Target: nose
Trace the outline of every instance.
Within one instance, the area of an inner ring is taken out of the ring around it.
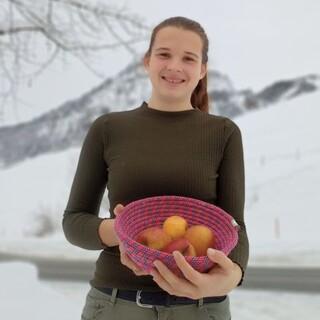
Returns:
[[[179,71],[183,70],[182,69],[181,63],[180,62],[178,58],[172,58],[168,60],[167,67],[168,70]]]

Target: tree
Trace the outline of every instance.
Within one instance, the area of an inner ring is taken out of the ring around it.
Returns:
[[[99,77],[104,77],[93,66],[93,62],[99,52],[119,47],[123,47],[136,58],[137,54],[133,44],[147,39],[150,27],[144,24],[142,18],[127,11],[124,7],[118,8],[100,0],[37,0],[1,0],[0,6],[0,117],[5,107],[11,100],[17,103],[19,86],[22,82],[31,84],[34,79],[44,72],[50,65],[58,60],[71,56],[78,59],[92,72]]]

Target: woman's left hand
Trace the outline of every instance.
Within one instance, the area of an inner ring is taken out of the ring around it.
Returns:
[[[217,296],[222,296],[227,294],[237,286],[241,278],[242,272],[239,266],[226,256],[222,251],[209,249],[207,254],[210,259],[217,264],[207,273],[201,273],[196,270],[186,261],[184,256],[179,252],[177,251],[173,253],[177,266],[180,268],[186,279],[179,277],[169,270],[161,261],[157,260],[154,262],[155,268],[149,273],[153,276],[153,280],[164,290],[173,295],[186,297],[197,300],[204,297]]]

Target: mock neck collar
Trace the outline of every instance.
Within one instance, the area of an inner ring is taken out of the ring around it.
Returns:
[[[169,117],[184,116],[196,114],[197,113],[202,111],[197,108],[189,109],[188,110],[174,111],[167,111],[155,109],[150,107],[146,101],[143,101],[140,107],[144,112],[148,112],[147,113],[156,115]]]

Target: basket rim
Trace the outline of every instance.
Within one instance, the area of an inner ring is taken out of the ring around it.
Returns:
[[[230,224],[229,228],[233,233],[233,237],[232,242],[235,243],[238,241],[238,234],[239,226],[235,220],[231,215],[221,208],[215,205],[196,198],[189,197],[177,195],[159,195],[157,196],[151,196],[135,200],[127,204],[124,208],[125,211],[129,210],[138,206],[142,203],[144,204],[153,203],[157,201],[177,201],[177,200],[182,202],[187,201],[191,203],[205,207],[206,209],[213,210],[229,220]],[[163,251],[154,249],[141,244],[131,237],[124,233],[121,223],[124,220],[120,217],[124,217],[121,213],[120,216],[116,216],[115,223],[115,229],[119,237],[122,242],[130,242],[130,246],[140,247],[142,246],[147,253],[161,255],[162,258],[167,258],[174,255],[171,253],[167,253]],[[185,256],[186,260],[203,260],[203,258],[208,259],[207,255],[203,256]]]

